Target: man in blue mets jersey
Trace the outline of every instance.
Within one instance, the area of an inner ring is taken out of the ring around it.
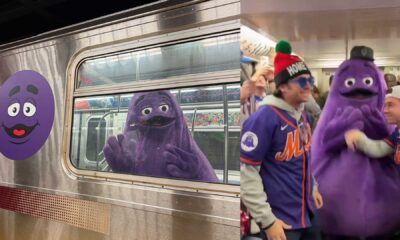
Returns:
[[[259,232],[257,236],[270,240],[308,240],[319,239],[319,233],[312,230],[311,225],[315,209],[323,206],[322,198],[318,191],[311,175],[309,156],[311,136],[310,119],[304,112],[304,104],[309,98],[314,81],[308,68],[300,58],[291,54],[291,45],[285,41],[281,41],[276,45],[275,69],[274,78],[277,88],[274,94],[266,97],[262,105],[250,118],[245,121],[242,129],[240,158],[241,162],[241,198],[256,225],[252,225],[252,233]]]

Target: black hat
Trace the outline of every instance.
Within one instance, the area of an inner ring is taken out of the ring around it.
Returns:
[[[373,49],[366,46],[354,46],[351,51],[350,55],[350,59],[358,59],[370,61],[374,61],[373,54]]]

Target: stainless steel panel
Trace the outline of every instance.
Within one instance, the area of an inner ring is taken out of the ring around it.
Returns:
[[[100,240],[111,239],[109,236],[96,232],[79,228],[62,223],[34,217],[1,209],[0,210],[0,240],[11,240],[15,239],[22,240],[52,240],[56,239],[67,240],[75,240],[79,239],[90,240]]]
[[[0,208],[32,216],[46,219],[66,223],[81,228],[105,234],[109,234],[110,210],[110,205],[91,201],[89,201],[52,194],[0,186],[0,194],[2,197],[0,200]]]
[[[120,207],[114,207],[113,212],[112,219],[119,219],[111,224],[115,224],[112,229],[117,232],[111,232],[112,239],[124,240],[127,239],[152,239],[175,240],[186,240],[191,239],[195,240],[216,239],[239,239],[239,228],[221,224],[211,224],[211,223],[189,217],[184,217],[172,215],[157,214],[148,211],[144,212],[133,209]],[[131,225],[123,224],[130,221]],[[138,220],[143,219],[142,223]],[[155,228],[151,226],[158,226]],[[120,235],[115,233],[122,233]]]

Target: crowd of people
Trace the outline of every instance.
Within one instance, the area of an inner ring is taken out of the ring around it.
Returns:
[[[267,67],[260,68],[253,74],[243,79],[240,98],[242,127],[240,156],[241,166],[241,221],[243,240],[261,239],[276,240],[384,240],[399,239],[400,221],[400,132],[400,87],[381,72],[374,62],[372,49],[364,46],[357,46],[352,49],[350,59],[344,61],[329,79],[329,91],[320,94],[310,70],[302,59],[292,53],[290,44],[286,41],[280,41],[276,46],[276,55],[273,68]]]

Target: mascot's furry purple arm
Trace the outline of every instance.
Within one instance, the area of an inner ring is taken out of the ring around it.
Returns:
[[[314,134],[311,155],[313,173],[319,185],[319,189],[324,199],[324,206],[319,212],[323,232],[336,235],[361,236],[370,236],[386,234],[398,229],[400,225],[400,177],[390,156],[380,159],[372,159],[362,153],[349,150],[345,144],[344,133],[351,129],[358,129],[364,132],[371,139],[383,139],[389,135],[389,129],[382,113],[386,88],[382,74],[373,61],[373,53],[371,48],[360,46],[352,49],[351,59],[345,61],[340,65],[335,74],[331,90],[326,104]]]
[[[183,114],[173,95],[166,91],[156,91],[134,94],[129,107],[125,128],[123,133],[109,138],[104,148],[104,155],[109,165],[114,172],[122,172],[150,176],[167,177],[206,181],[211,182],[217,182],[218,180],[214,171],[210,163],[195,142],[190,132],[184,119]]]

